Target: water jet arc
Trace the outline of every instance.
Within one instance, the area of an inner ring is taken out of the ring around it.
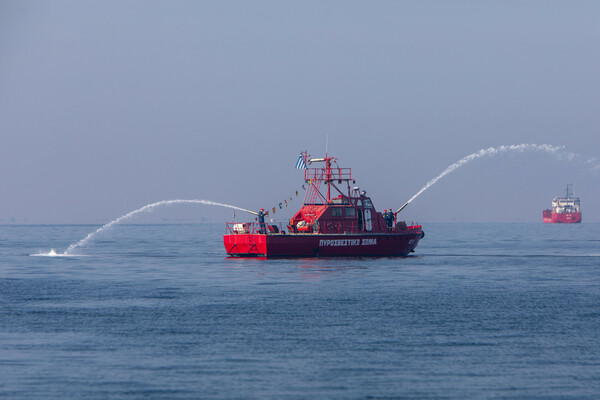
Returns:
[[[497,147],[490,147],[471,154],[461,159],[448,167],[436,177],[431,180],[414,195],[401,207],[393,214],[396,215],[421,194],[443,177],[457,169],[463,165],[475,159],[511,152],[516,152],[520,153],[534,151],[540,151],[555,155],[558,157],[562,156],[566,156],[567,159],[571,160],[577,157],[576,154],[569,152],[561,152],[566,147],[562,146],[554,146],[546,144],[539,145],[537,144],[521,144],[519,145],[505,145]]]
[[[149,204],[128,213],[106,224],[89,234],[78,242],[70,245],[63,254],[68,255],[72,254],[73,250],[84,245],[97,234],[119,223],[132,217],[137,214],[151,210],[156,207],[165,205],[182,204],[202,204],[219,206],[247,212],[254,215],[258,215],[259,213],[232,205],[201,199],[193,199],[189,200],[183,199],[176,199],[174,200],[165,200]]]

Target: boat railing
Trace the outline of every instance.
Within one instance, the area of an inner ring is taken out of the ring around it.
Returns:
[[[332,167],[329,171],[328,175],[327,170],[324,166],[323,168],[307,168],[305,171],[305,181],[322,181],[330,179],[333,180],[352,180],[351,168],[334,168]]]
[[[357,223],[353,222],[349,225],[338,224],[325,222],[325,225],[316,231],[314,224],[306,224],[300,227],[288,225],[284,228],[281,222],[277,224],[252,222],[226,222],[226,234],[286,234],[286,228],[290,234],[319,234],[353,234],[370,233],[363,230],[365,229],[360,229]],[[389,229],[390,232],[412,231],[419,230],[423,227],[414,221],[409,225],[403,221],[399,221],[393,228]]]
[[[422,229],[422,225],[420,225],[417,223],[412,222],[411,225],[410,225],[405,228],[409,231],[417,230],[421,230]]]
[[[282,228],[282,223],[276,224],[269,223],[247,222],[242,223],[234,222],[226,222],[226,234],[281,234],[286,232]]]

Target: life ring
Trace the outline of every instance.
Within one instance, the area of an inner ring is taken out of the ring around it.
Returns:
[[[332,230],[333,228],[333,223],[330,221],[328,221],[327,224],[327,228],[328,230]]]

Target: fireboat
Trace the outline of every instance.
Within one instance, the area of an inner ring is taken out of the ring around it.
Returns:
[[[300,156],[298,163],[304,171],[304,178],[306,190],[302,206],[289,221],[285,227],[266,223],[264,219],[268,211],[250,212],[258,217],[256,222],[237,223],[233,222],[226,222],[226,232],[223,238],[226,251],[229,256],[246,257],[324,257],[347,256],[405,256],[414,251],[424,234],[421,225],[397,221],[397,215],[405,206],[394,213],[391,209],[382,213],[376,210],[371,199],[365,191],[351,185],[356,184],[350,168],[339,168],[336,157],[311,158],[305,150]],[[307,166],[317,163],[322,165],[317,168]]]

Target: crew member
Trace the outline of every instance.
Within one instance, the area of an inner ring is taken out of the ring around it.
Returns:
[[[388,211],[384,211],[383,217],[389,230],[391,230],[392,229],[394,216],[392,211],[391,209]]]
[[[258,214],[258,221],[261,235],[266,233],[265,216],[268,215],[268,210],[266,213],[263,208],[261,208]]]
[[[390,213],[386,210],[384,210],[383,217],[387,227],[388,227],[389,230],[390,224]]]

